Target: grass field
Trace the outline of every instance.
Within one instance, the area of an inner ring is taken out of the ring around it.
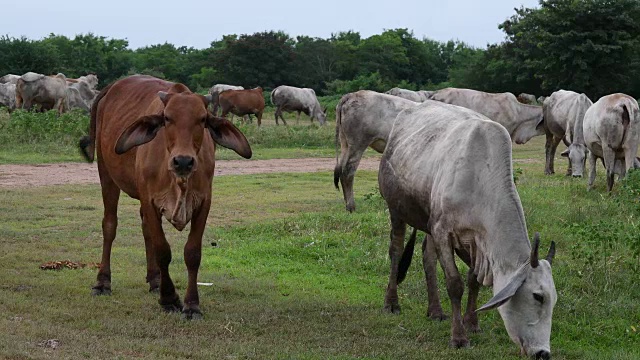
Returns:
[[[203,321],[183,322],[178,314],[162,313],[156,295],[147,293],[145,259],[137,201],[121,197],[119,229],[112,256],[113,296],[90,297],[97,269],[43,271],[38,267],[46,261],[67,260],[88,263],[100,261],[102,206],[99,185],[79,185],[21,189],[0,189],[0,333],[0,358],[17,359],[57,358],[238,359],[519,359],[517,347],[510,341],[497,311],[480,314],[481,333],[470,335],[471,349],[449,349],[450,323],[426,319],[426,290],[418,253],[399,292],[402,312],[398,317],[381,311],[388,274],[388,215],[377,188],[377,174],[372,171],[358,171],[355,184],[357,212],[346,214],[341,196],[333,187],[331,171],[305,174],[290,173],[218,177],[214,179],[214,201],[205,237],[199,281],[214,283],[199,288]],[[606,194],[601,166],[594,191],[586,191],[586,180],[563,177],[566,161],[558,157],[555,176],[543,176],[543,136],[514,149],[514,168],[522,170],[516,181],[530,232],[540,231],[545,255],[551,239],[558,243],[553,272],[559,299],[555,308],[551,344],[554,359],[640,359],[640,262],[636,251],[640,249],[637,194],[617,183],[613,196]],[[165,226],[174,252],[171,273],[180,295],[184,295],[187,277],[181,250],[187,235]],[[253,149],[257,157],[296,148],[283,145],[275,150]],[[332,142],[311,156],[333,156]],[[482,289],[480,302],[490,299],[490,288]],[[450,309],[447,295],[442,296],[445,312]],[[445,294],[443,274],[439,273],[440,289]],[[322,138],[306,132],[301,138]],[[3,147],[5,156],[14,156],[9,148]],[[332,135],[332,124],[322,130]],[[25,150],[25,160],[34,160]]]

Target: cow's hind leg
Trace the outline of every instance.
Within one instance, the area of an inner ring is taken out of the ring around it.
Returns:
[[[607,145],[603,144],[603,149],[602,149],[604,165],[605,165],[607,185],[607,189],[610,193],[612,191],[614,183],[615,169],[615,162],[616,162],[614,150]]]
[[[545,169],[545,175],[549,175],[554,174],[554,159],[557,147],[561,139],[556,137],[547,130],[546,136],[545,149],[546,160]]]
[[[366,144],[357,143],[355,144],[347,145],[347,148],[340,157],[340,185],[341,183],[346,206],[346,210],[350,212],[354,212],[356,207],[355,205],[353,185],[355,174],[361,160],[363,154],[367,148]]]
[[[102,225],[103,239],[103,243],[101,263],[96,282],[92,289],[92,295],[111,295],[111,276],[110,261],[112,245],[116,235],[117,223],[117,210],[120,194],[120,190],[114,182],[107,172],[99,162],[98,167],[100,178],[104,210]]]
[[[160,273],[160,296],[159,303],[166,312],[182,311],[182,305],[169,274],[169,266],[172,257],[170,246],[166,238],[162,228],[161,215],[156,212],[153,204],[142,203],[142,212],[143,226],[146,230],[148,236],[152,239],[153,245],[153,250]]]
[[[448,318],[444,313],[441,305],[438,287],[437,276],[437,255],[433,238],[427,234],[423,242],[422,246],[423,266],[425,274],[425,278],[427,287],[428,303],[427,316],[432,319],[439,320],[444,320]]]
[[[160,272],[155,256],[153,246],[153,240],[149,230],[146,228],[142,208],[140,210],[140,215],[142,224],[142,228],[145,244],[145,248],[147,264],[147,270],[146,281],[149,285],[149,292],[159,292],[160,280]]]
[[[184,258],[188,273],[188,282],[186,294],[184,300],[184,306],[182,310],[183,318],[188,319],[199,319],[203,317],[199,307],[199,298],[197,286],[197,279],[201,258],[202,239],[210,206],[210,200],[204,201],[199,210],[194,216],[191,223],[191,227],[187,243],[184,248]]]
[[[391,226],[389,252],[390,262],[390,273],[388,285],[385,296],[384,303],[384,310],[391,313],[396,314],[400,314],[400,309],[397,292],[398,283],[397,282],[399,264],[403,254],[404,248],[404,239],[406,231],[406,223],[402,220],[390,209]]]

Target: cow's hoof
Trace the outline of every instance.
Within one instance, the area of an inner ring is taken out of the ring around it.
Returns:
[[[470,347],[470,343],[468,339],[466,338],[452,338],[449,343],[450,348],[455,348],[457,349],[462,348],[466,348]]]
[[[447,320],[448,318],[448,316],[444,314],[442,310],[438,311],[428,311],[427,313],[427,317],[433,320],[442,321]]]
[[[196,309],[192,308],[188,309],[183,309],[181,318],[184,320],[199,320],[203,319],[203,315],[201,311],[199,309],[195,308]]]
[[[172,301],[165,302],[161,299],[160,298],[159,303],[165,312],[181,312],[183,307],[181,302],[179,298],[176,296],[176,298]]]
[[[110,296],[112,293],[111,288],[103,285],[98,285],[100,286],[95,286],[92,288],[91,295],[94,296]]]
[[[384,309],[385,312],[392,314],[400,314],[401,310],[399,304],[385,304]]]

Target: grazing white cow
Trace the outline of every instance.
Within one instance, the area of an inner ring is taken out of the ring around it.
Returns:
[[[556,150],[560,141],[567,138],[569,143],[567,150],[560,155],[569,159],[569,166],[566,174],[576,177],[581,177],[584,170],[587,149],[585,143],[583,133],[583,122],[584,116],[587,110],[593,103],[585,94],[579,94],[572,91],[560,90],[553,93],[544,101],[543,106],[544,120],[546,137],[545,150],[546,155],[545,170],[546,175],[554,174],[554,159]]]
[[[83,80],[79,80],[74,82],[67,82],[68,87],[76,89],[80,96],[82,100],[86,105],[86,107],[91,108],[92,104],[94,100],[98,93],[92,88],[90,84]],[[85,108],[79,104],[78,104],[77,108],[78,107]],[[69,106],[74,107],[73,104]]]
[[[614,174],[618,174],[622,179],[630,168],[635,166],[640,130],[640,114],[637,101],[630,96],[620,93],[615,93],[601,98],[588,109],[584,117],[583,127],[585,143],[590,152],[589,158],[590,172],[588,187],[592,188],[596,174],[596,158],[602,158],[606,170],[607,190],[611,192],[614,182]]]
[[[546,260],[538,257],[539,237],[536,233],[533,249],[529,241],[523,210],[512,176],[511,140],[504,127],[471,110],[429,100],[421,105],[402,111],[397,117],[390,134],[381,161],[378,180],[380,191],[388,205],[391,225],[389,254],[391,259],[390,275],[385,297],[385,309],[396,314],[400,311],[397,290],[398,281],[404,278],[413,247],[414,235],[404,250],[404,238],[407,224],[428,233],[424,255],[431,317],[442,314],[437,289],[435,270],[437,259],[443,268],[452,309],[452,329],[450,345],[454,347],[469,346],[465,325],[469,331],[479,331],[476,306],[479,285],[493,286],[493,298],[477,311],[498,308],[509,336],[520,348],[522,354],[542,359],[550,359],[550,338],[553,308],[558,299],[551,271],[551,261],[555,251],[554,242]],[[468,305],[463,319],[461,305],[464,283],[456,265],[455,253],[470,267],[467,279],[469,287]]]
[[[429,99],[435,92],[433,91],[427,91],[423,90],[415,91],[395,87],[385,92],[385,94],[393,95],[407,99],[416,102],[423,102]]]
[[[430,99],[468,108],[475,111],[504,126],[507,130],[512,140],[517,144],[524,144],[535,136],[544,134],[543,117],[542,107],[533,105],[528,105],[520,103],[512,93],[488,93],[469,89],[447,88],[436,92]]]
[[[230,90],[244,90],[244,87],[240,86],[231,85],[223,84],[216,84],[210,88],[208,92],[212,97],[212,101],[211,103],[212,107],[212,111],[215,116],[218,116],[217,112],[219,107],[219,94],[225,91]]]
[[[76,108],[80,109],[89,114],[90,112],[90,105],[88,105],[82,97],[78,89],[68,85],[67,89],[68,109],[70,110]]]
[[[310,117],[312,122],[315,117],[322,126],[326,121],[326,109],[322,109],[314,90],[310,88],[300,88],[282,85],[275,88],[270,95],[272,104],[276,106],[275,114],[276,126],[278,123],[278,118],[282,119],[284,125],[287,125],[282,113],[297,111],[296,124],[298,124],[301,112],[303,112]]]
[[[20,77],[19,75],[9,74],[0,77],[0,84],[11,84],[15,85]]]
[[[16,108],[30,109],[32,106],[37,105],[43,110],[56,109],[60,115],[68,109],[67,89],[66,78],[64,74],[60,73],[54,76],[47,76],[31,72],[28,72],[20,77],[17,82],[16,87]]]
[[[342,97],[336,108],[336,153],[340,149],[334,172],[334,183],[337,189],[339,181],[341,183],[347,210],[352,213],[355,209],[355,203],[353,189],[354,176],[362,156],[366,149],[370,147],[380,153],[384,151],[385,145],[394,120],[400,111],[420,104],[400,97],[364,90],[356,92],[347,94]]]
[[[10,112],[14,110],[16,106],[15,102],[16,98],[16,85],[11,83],[4,83],[0,85],[0,106],[7,107]]]

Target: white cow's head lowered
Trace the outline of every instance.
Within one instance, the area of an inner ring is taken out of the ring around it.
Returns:
[[[534,242],[529,264],[528,262],[520,268],[503,289],[498,292],[488,303],[481,307],[478,311],[497,308],[504,322],[507,331],[512,340],[520,347],[521,354],[540,359],[551,359],[550,344],[550,338],[553,308],[557,300],[557,295],[551,271],[551,265],[555,250],[555,245],[553,241],[546,259],[539,260],[538,255],[539,241],[539,234],[535,233]]]

